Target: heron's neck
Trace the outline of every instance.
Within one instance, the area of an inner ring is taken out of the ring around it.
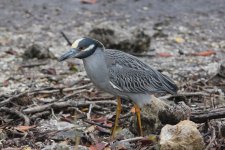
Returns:
[[[100,49],[96,49],[96,51],[90,56],[83,59],[84,67],[88,76],[92,81],[93,82],[98,86],[101,86],[98,84],[100,84],[106,80],[107,69],[105,61],[104,52]]]
[[[103,49],[99,48],[97,48],[93,54],[83,59],[84,64],[85,68],[89,67],[87,68],[93,67],[91,68],[102,67],[100,66],[105,65],[105,62],[104,53]]]

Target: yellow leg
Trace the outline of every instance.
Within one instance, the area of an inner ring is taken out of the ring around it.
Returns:
[[[117,100],[117,104],[116,117],[112,131],[112,138],[116,137],[115,136],[116,129],[118,125],[118,121],[121,111],[121,99],[118,95]]]
[[[138,105],[136,103],[134,106],[137,118],[138,125],[139,131],[139,135],[142,136],[143,136],[143,132],[141,122],[141,118],[140,113],[141,111]]]

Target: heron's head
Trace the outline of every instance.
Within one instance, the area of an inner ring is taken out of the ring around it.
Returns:
[[[88,38],[84,37],[86,38],[81,38],[76,40],[72,45],[70,49],[62,55],[59,59],[59,61],[63,61],[70,58],[77,58],[82,59],[88,57],[94,53],[96,49],[100,47],[101,48],[103,48],[103,44],[100,42],[94,39]]]

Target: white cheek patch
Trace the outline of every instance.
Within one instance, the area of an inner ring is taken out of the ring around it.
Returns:
[[[81,51],[88,51],[93,49],[95,45],[93,44],[89,46],[85,49]]]
[[[85,38],[81,38],[79,39],[78,39],[73,43],[71,47],[73,48],[77,48],[80,41],[81,41]]]

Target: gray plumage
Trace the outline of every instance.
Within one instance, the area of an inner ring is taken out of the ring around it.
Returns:
[[[116,96],[124,97],[122,98],[126,99],[130,99],[134,101],[138,105],[141,107],[143,104],[150,103],[150,96],[155,93],[166,93],[175,94],[178,89],[175,83],[167,76],[162,74],[141,61],[136,57],[118,50],[106,49],[104,47],[100,42],[87,38],[83,38],[74,42],[71,50],[63,55],[59,60],[63,60],[71,58],[73,54],[75,58],[79,58],[83,60],[85,69],[88,76],[95,85],[99,88],[103,90]],[[86,48],[83,50],[84,46]]]
[[[141,107],[142,105],[150,103],[150,96],[155,93],[168,93],[175,94],[177,91],[177,87],[173,81],[166,76],[155,70],[141,61],[137,58],[133,56],[123,52],[117,50],[105,49],[97,48],[94,54],[88,57],[83,59],[84,63],[85,71],[86,69],[87,74],[93,83],[99,88],[105,91],[114,95],[123,97],[125,99],[130,99],[132,100]]]
[[[173,94],[175,94],[177,90],[177,87],[173,81],[171,80],[166,76],[160,73],[156,70],[147,65],[135,57],[126,53],[116,50],[111,50],[107,49],[105,50],[106,62],[109,72],[109,80],[123,91],[125,92],[138,93],[163,93],[167,92]]]

